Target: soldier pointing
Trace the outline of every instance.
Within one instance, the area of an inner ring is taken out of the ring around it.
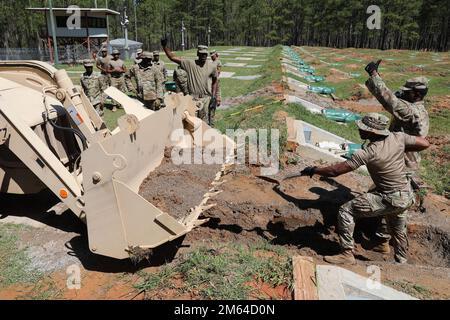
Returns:
[[[381,60],[376,63],[374,61],[367,65],[366,70],[370,77],[365,84],[369,90],[380,103],[386,111],[392,115],[393,119],[390,127],[390,131],[395,132],[402,132],[414,136],[427,137],[429,132],[430,125],[428,112],[425,107],[424,100],[428,92],[428,79],[424,77],[419,77],[407,80],[404,86],[400,88],[400,91],[394,93],[388,88],[382,79],[378,71]],[[415,191],[419,191],[422,184],[419,174],[419,167],[421,159],[419,152],[407,152],[405,155],[406,167],[408,172],[411,176],[411,180]],[[381,226],[378,231],[373,250],[383,253],[389,253],[389,242],[390,238],[386,229],[386,224],[380,221]],[[421,210],[425,210],[423,206],[424,197],[421,191],[419,192]]]

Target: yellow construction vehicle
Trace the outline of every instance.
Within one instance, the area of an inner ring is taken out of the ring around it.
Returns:
[[[233,142],[218,132],[209,130],[209,141],[194,142],[193,136],[210,128],[195,116],[195,104],[191,97],[180,94],[168,94],[165,99],[166,107],[156,112],[145,109],[138,101],[130,98],[114,88],[108,88],[107,95],[122,105],[127,113],[118,120],[118,127],[113,132],[108,129],[80,88],[74,85],[65,70],[58,70],[46,63],[35,61],[2,61],[0,65],[0,192],[15,194],[34,194],[48,187],[60,200],[60,207],[70,210],[87,224],[90,251],[94,253],[118,259],[125,259],[137,252],[145,252],[183,236],[205,220],[198,220],[202,210],[202,205],[181,220],[177,220],[167,213],[161,211],[138,194],[139,187],[145,178],[162,163],[165,147],[191,148],[195,144],[204,148],[221,148],[226,144],[229,150],[233,149]],[[175,130],[182,130],[185,139],[174,141],[170,138]]]

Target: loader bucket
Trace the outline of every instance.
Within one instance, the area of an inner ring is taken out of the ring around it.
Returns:
[[[121,259],[127,258],[137,252],[154,248],[184,235],[204,221],[198,219],[209,197],[207,193],[203,202],[188,216],[179,221],[157,208],[138,194],[139,188],[145,178],[162,163],[165,148],[182,142],[169,140],[175,129],[183,129],[187,124],[192,129],[184,131],[188,135],[193,135],[195,130],[204,130],[208,128],[206,124],[189,115],[189,111],[194,105],[191,96],[171,95],[166,98],[167,107],[157,112],[148,111],[139,107],[135,100],[127,101],[127,97],[112,88],[106,93],[115,100],[120,100],[127,113],[119,121],[120,130],[116,130],[112,136],[92,144],[82,155],[83,178],[86,220],[91,251],[98,254]],[[201,141],[208,148],[222,147],[222,142],[228,144],[228,148],[234,153],[233,142],[215,130],[215,141]],[[220,171],[216,178],[220,180]]]

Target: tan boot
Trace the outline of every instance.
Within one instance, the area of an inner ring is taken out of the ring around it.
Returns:
[[[341,254],[333,256],[328,256],[324,257],[324,260],[330,264],[339,265],[347,264],[352,265],[356,264],[356,261],[352,250],[346,250],[341,253]]]
[[[117,107],[115,105],[114,107],[113,105],[112,112],[116,112],[117,111]]]
[[[389,241],[385,241],[387,242],[383,242],[377,245],[372,248],[372,251],[387,255],[388,254],[390,254],[391,250],[390,246],[389,245]]]

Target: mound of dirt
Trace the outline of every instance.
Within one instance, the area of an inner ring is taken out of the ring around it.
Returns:
[[[140,188],[139,194],[162,211],[167,213],[177,219],[179,219],[187,215],[191,209],[199,205],[202,201],[204,196],[212,187],[211,183],[213,182],[218,172],[221,172],[221,165],[189,164],[176,165],[169,159],[170,151],[166,150],[166,156],[160,166],[146,178]],[[185,152],[192,151],[192,156],[195,150],[185,150]]]

